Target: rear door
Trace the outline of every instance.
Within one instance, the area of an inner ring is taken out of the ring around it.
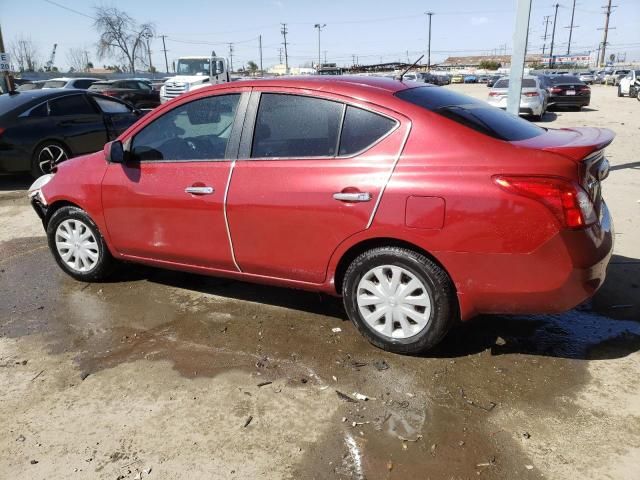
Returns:
[[[239,156],[231,180],[227,202],[228,221],[237,265],[243,272],[313,283],[323,283],[330,256],[340,243],[350,236],[367,228],[409,130],[409,121],[402,121],[398,115],[377,107],[347,105],[343,98],[329,96],[321,98],[302,95],[295,90],[253,92],[243,132]]]
[[[84,93],[68,95],[49,100],[49,116],[59,135],[63,138],[66,145],[70,148],[73,155],[79,155],[94,152],[101,149],[107,141],[107,133],[102,115],[96,107],[89,101]]]
[[[95,102],[96,106],[102,113],[107,132],[108,142],[116,138],[140,118],[140,113],[129,105],[117,100],[95,95],[91,95],[91,100]]]

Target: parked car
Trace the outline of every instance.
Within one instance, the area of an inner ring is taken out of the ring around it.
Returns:
[[[504,76],[501,75],[494,75],[490,77],[489,78],[487,82],[487,87],[493,87],[496,81],[497,81]]]
[[[621,96],[627,95],[631,98],[636,98],[637,96],[640,85],[640,70],[630,70],[628,74],[619,81],[618,86],[618,97],[623,97]]]
[[[590,72],[583,72],[579,73],[578,78],[583,82],[588,85],[590,85],[594,83],[596,78],[594,74]]]
[[[47,81],[44,80],[40,81],[29,81],[21,84],[16,87],[16,91],[21,92],[25,91],[32,90],[42,89],[46,82]]]
[[[118,80],[102,81],[96,82],[89,87],[90,91],[98,92],[103,95],[114,97],[127,102],[140,109],[151,109],[160,105],[160,100],[159,91],[154,90],[149,82],[141,80],[127,80]]]
[[[620,80],[628,74],[630,70],[626,69],[617,69],[605,75],[604,80],[604,85],[610,85],[617,86]]]
[[[551,107],[573,107],[580,109],[590,104],[591,90],[588,86],[577,77],[573,76],[559,76],[550,78],[551,85],[547,89],[549,93],[548,105]]]
[[[464,83],[477,83],[478,81],[478,77],[475,75],[467,75],[465,76],[464,77]]]
[[[458,319],[467,320],[479,313],[540,313],[565,311],[593,295],[602,283],[612,251],[612,225],[600,186],[609,169],[602,150],[613,140],[613,132],[602,128],[544,129],[479,101],[444,88],[373,77],[277,78],[207,87],[190,92],[154,110],[101,151],[60,164],[55,173],[37,180],[28,192],[46,230],[52,254],[63,271],[82,282],[105,279],[115,261],[122,260],[211,275],[341,295],[349,318],[371,343],[396,353],[418,353],[435,346]]]
[[[539,77],[535,76],[525,76],[522,80],[522,84],[520,106],[520,113],[532,116],[533,120],[540,121],[547,108],[547,101],[548,95],[542,86]],[[504,77],[496,82],[489,92],[488,99],[489,104],[502,109],[506,109],[509,86],[509,78]]]
[[[69,78],[64,77],[58,78],[50,79],[44,82],[42,88],[47,89],[59,88],[76,89],[87,89],[94,83],[101,79],[95,78]]]
[[[41,89],[0,96],[0,173],[31,172],[34,177],[49,173],[52,165],[73,157],[102,149],[105,143],[115,138],[140,117],[139,111],[119,100],[94,94],[83,90],[59,89]]]
[[[423,73],[422,76],[425,82],[434,85],[446,85],[450,83],[450,79],[449,79],[448,75],[437,74],[429,73]]]
[[[593,75],[595,76],[594,83],[596,84],[600,84],[604,83],[604,79],[606,75],[607,72],[604,70],[599,70]]]
[[[464,82],[464,76],[460,74],[456,74],[451,77],[451,84],[465,83]]]

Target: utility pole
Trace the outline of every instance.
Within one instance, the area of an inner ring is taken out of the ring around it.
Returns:
[[[431,27],[433,12],[430,11],[425,13],[428,17],[428,37],[427,66],[427,70],[430,71],[431,63],[431,57],[430,55],[431,51]]]
[[[283,36],[284,41],[283,42],[284,47],[285,63],[285,74],[289,73],[288,55],[287,46],[287,40],[286,36],[288,32],[286,23],[282,23],[281,33]]]
[[[233,71],[233,43],[229,43],[229,48],[230,66],[230,73],[234,72]]]
[[[149,42],[153,35],[150,31],[146,31],[146,32],[142,34],[142,37],[146,39],[146,43],[148,55],[149,63],[149,72],[153,72],[152,58],[151,55],[150,44]]]
[[[324,55],[324,62],[326,65],[327,61],[327,50],[325,50],[323,51]]]
[[[279,64],[282,64],[282,56],[283,50],[281,47],[277,50],[279,50]]]
[[[548,26],[550,22],[551,24],[550,17],[551,16],[545,16],[544,18],[545,32],[543,37],[541,37],[543,40],[542,56],[544,57],[545,52],[546,48],[546,43],[548,36]]]
[[[553,26],[550,50],[549,67],[553,69],[554,62],[553,57],[553,53],[555,37],[556,26],[557,20],[557,15],[559,6],[559,2],[554,5],[555,11]]]
[[[321,54],[320,56],[321,50],[321,31],[325,26],[326,28],[326,24],[320,24],[318,23],[313,26],[318,30],[318,67],[320,66],[321,60]]]
[[[515,115],[519,115],[520,107],[522,81],[529,30],[531,4],[532,0],[517,0],[516,20],[513,38],[513,49],[511,59],[511,65],[509,77],[509,85],[507,103],[507,111]]]
[[[605,14],[605,22],[602,46],[600,53],[599,61],[598,66],[605,64],[605,58],[606,50],[609,25],[610,16],[612,12],[612,8],[614,8],[617,6],[612,6],[612,0],[609,0],[607,6],[601,7],[606,9]]]
[[[262,37],[263,36],[259,35],[259,53],[260,69],[261,75],[263,72],[263,60],[262,41]]]
[[[163,45],[163,49],[165,61],[166,72],[168,75],[169,71],[167,56],[167,51],[165,41],[166,35],[161,35]]]
[[[569,35],[567,51],[567,55],[571,55],[570,54],[572,35],[572,30],[578,26],[574,26],[574,16],[575,12],[576,0],[573,0],[573,2],[571,20],[570,26],[564,28],[569,28]]]
[[[355,66],[356,64],[356,55],[354,54],[352,54],[352,66]]]

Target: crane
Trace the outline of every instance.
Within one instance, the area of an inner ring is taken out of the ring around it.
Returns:
[[[52,69],[54,63],[56,52],[57,47],[57,43],[54,43],[52,52],[50,57],[48,61],[46,62],[44,70],[48,72],[50,72]]]

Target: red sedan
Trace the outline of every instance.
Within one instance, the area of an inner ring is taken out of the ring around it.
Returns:
[[[62,163],[55,173],[36,181],[29,193],[46,229],[50,248],[61,269],[83,282],[103,279],[118,260],[341,295],[349,318],[373,344],[391,351],[411,354],[432,348],[458,319],[466,320],[480,313],[544,313],[568,310],[590,296],[601,286],[612,250],[612,223],[601,193],[601,182],[609,172],[603,150],[613,139],[612,131],[594,128],[544,129],[479,101],[444,88],[380,78],[352,77],[314,77],[238,82],[198,90],[169,102],[147,115],[99,152]]]

